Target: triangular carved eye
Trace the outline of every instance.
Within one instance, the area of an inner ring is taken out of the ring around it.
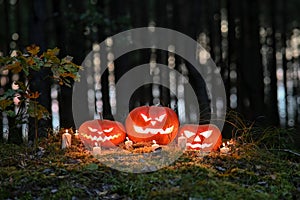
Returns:
[[[196,133],[186,130],[185,129],[184,133],[187,138],[189,138],[195,135]]]
[[[91,127],[88,126],[87,129],[88,127],[89,131],[93,132],[97,132],[97,129],[95,129]]]
[[[153,118],[148,118],[146,115],[142,114],[141,115],[145,122],[147,122],[151,120]]]
[[[157,122],[162,122],[164,119],[166,115],[167,114],[164,114],[160,116],[155,118],[155,120],[159,121]]]
[[[111,132],[114,128],[112,127],[108,129],[104,129],[103,131],[107,133]]]
[[[212,132],[212,130],[208,130],[208,131],[201,132],[200,135],[204,136],[205,138],[209,138],[211,136]]]

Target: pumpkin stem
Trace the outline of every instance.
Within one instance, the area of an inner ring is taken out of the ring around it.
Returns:
[[[159,102],[154,105],[154,106],[158,107],[161,106],[160,102]]]
[[[99,112],[100,121],[101,120],[103,120],[103,116],[102,112]]]

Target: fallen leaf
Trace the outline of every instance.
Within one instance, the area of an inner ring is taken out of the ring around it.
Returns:
[[[274,174],[270,175],[270,176],[272,180],[276,180],[276,175],[272,175]]]

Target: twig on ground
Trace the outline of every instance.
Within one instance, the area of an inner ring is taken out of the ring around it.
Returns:
[[[269,149],[267,150],[274,151],[282,151],[294,154],[295,155],[300,157],[300,153],[293,151],[289,149]]]

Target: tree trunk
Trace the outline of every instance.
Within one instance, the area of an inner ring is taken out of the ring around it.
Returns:
[[[34,30],[30,32],[30,36],[29,40],[31,44],[36,44],[41,47],[41,51],[46,51],[45,30],[47,16],[45,15],[46,11],[45,1],[41,0],[34,0],[32,4],[32,11],[30,23],[30,30]],[[51,95],[50,93],[51,89],[50,87],[51,83],[49,79],[45,78],[49,76],[51,72],[47,69],[43,69],[38,72],[32,71],[32,77],[29,81],[31,91],[37,91],[41,94],[37,101],[42,105],[47,108],[47,110],[51,112]],[[51,125],[51,120],[40,120],[38,124],[38,130],[39,136],[47,136],[47,130]],[[34,125],[34,119],[30,119],[30,123],[29,140],[34,140],[34,133],[36,128]]]
[[[276,72],[277,68],[276,59],[276,39],[275,35],[277,30],[276,20],[277,8],[277,0],[273,1],[274,0],[269,0],[267,4],[272,5],[271,11],[272,39],[273,43],[272,44],[272,56],[270,60],[269,58],[270,64],[269,62],[270,76],[271,81],[270,86],[270,92],[269,97],[270,95],[270,100],[268,103],[268,108],[269,112],[268,113],[268,117],[270,120],[270,124],[274,125],[278,125],[279,123],[279,113],[278,109],[277,90],[277,81]]]
[[[250,120],[258,120],[262,116],[264,116],[264,94],[263,73],[261,61],[260,56],[260,49],[258,33],[259,33],[258,25],[257,0],[246,3],[243,1],[241,4],[242,16],[242,29],[241,34],[242,44],[242,48],[240,49],[242,53],[242,61],[241,66],[239,66],[239,77],[238,85],[239,111]]]

